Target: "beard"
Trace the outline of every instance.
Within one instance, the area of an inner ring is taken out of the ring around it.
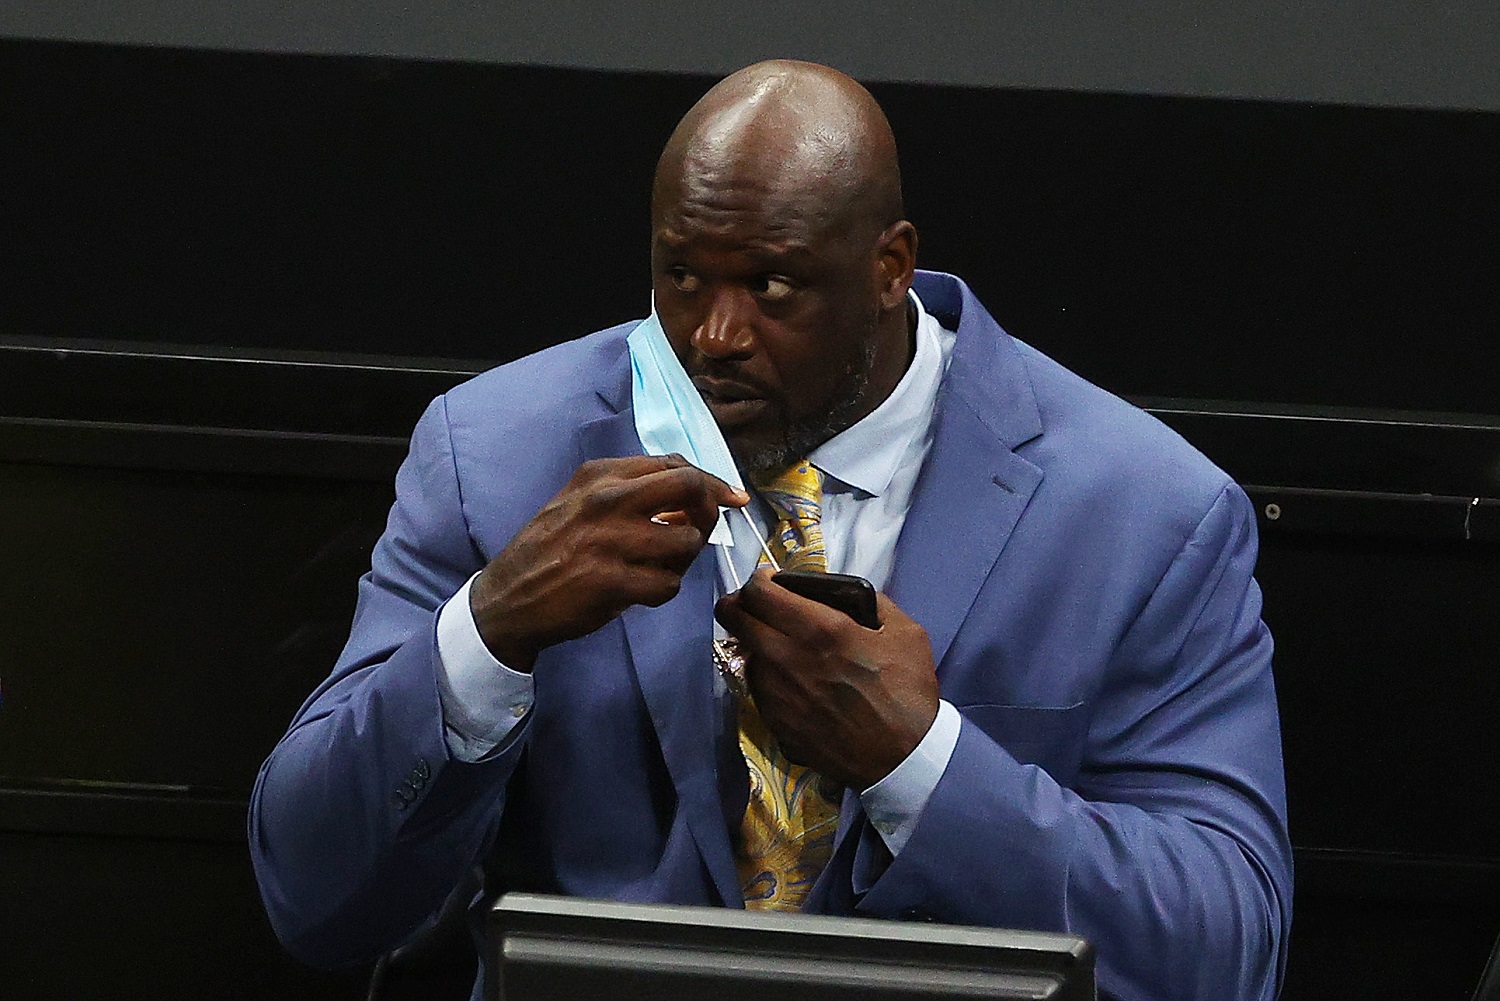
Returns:
[[[776,432],[770,439],[753,443],[743,452],[730,446],[743,471],[750,475],[773,475],[806,458],[810,452],[853,424],[864,403],[876,352],[876,323],[872,322],[861,342],[858,354],[850,360],[836,385],[832,400],[816,413],[797,420],[783,415]]]

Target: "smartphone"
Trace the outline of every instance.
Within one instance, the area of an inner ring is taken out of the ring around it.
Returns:
[[[875,590],[869,581],[859,576],[798,570],[785,570],[772,575],[773,582],[801,596],[818,602],[845,613],[865,628],[878,629],[882,626],[877,613]]]

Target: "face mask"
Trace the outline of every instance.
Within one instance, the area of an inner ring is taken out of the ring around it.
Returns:
[[[716,476],[737,489],[745,489],[742,479],[716,422],[670,346],[653,307],[652,315],[633,330],[627,340],[632,366],[632,390],[636,430],[644,450],[649,455],[679,454],[697,467]],[[712,545],[733,546],[725,510],[721,508],[719,520],[708,542]]]

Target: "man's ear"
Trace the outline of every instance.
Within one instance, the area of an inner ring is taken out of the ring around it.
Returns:
[[[877,244],[877,264],[881,309],[886,312],[903,307],[912,282],[915,268],[918,237],[914,224],[902,219],[888,227],[881,235]]]

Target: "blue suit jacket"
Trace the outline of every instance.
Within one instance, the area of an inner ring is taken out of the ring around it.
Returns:
[[[848,794],[834,858],[815,890],[810,910],[1074,932],[1096,942],[1102,991],[1119,999],[1271,998],[1279,982],[1292,899],[1270,637],[1260,619],[1253,511],[1230,479],[1163,425],[1006,335],[957,278],[919,272],[917,287],[926,307],[959,336],[939,395],[935,439],[898,546],[888,594],[929,632],[943,694],[964,716],[955,752],[903,852],[893,860]],[[436,609],[555,493],[586,458],[637,454],[624,324],[490,371],[435,400],[420,422],[397,480],[397,500],[361,588],[350,641],[331,676],[311,697],[261,771],[251,808],[250,841],[267,911],[288,949],[322,966],[368,959],[410,937],[476,863],[498,858],[531,889],[611,898],[740,906],[729,837],[744,799],[743,762],[715,741],[710,640],[716,566],[705,549],[674,600],[657,609],[634,607],[596,633],[546,650],[535,666],[535,708],[500,754],[473,765],[448,756],[434,672]]]

